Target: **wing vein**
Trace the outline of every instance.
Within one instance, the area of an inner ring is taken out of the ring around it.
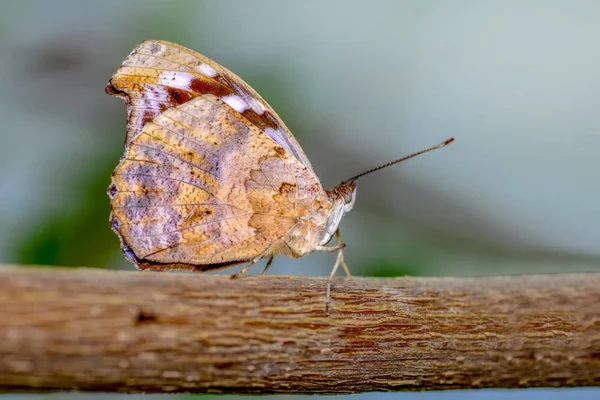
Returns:
[[[241,150],[248,159],[255,164],[258,169],[269,183],[273,191],[277,191],[274,186],[272,181],[266,174],[262,168],[255,159],[249,156],[242,147],[235,143],[236,147]],[[213,101],[207,97],[206,100],[211,102],[214,105],[222,109],[223,109],[223,105]],[[201,119],[197,117],[188,112],[186,113],[197,120]],[[239,115],[244,118],[245,122],[250,122],[240,114]],[[208,124],[208,122],[204,121],[203,122]],[[259,130],[261,133],[263,132]]]
[[[221,204],[209,203],[178,203],[176,204],[160,204],[138,205],[116,206],[112,208],[118,209],[141,208],[156,208],[169,207],[190,206],[226,206],[228,207],[239,208],[231,204],[225,203]],[[249,210],[239,209],[245,212],[250,212]]]
[[[227,246],[219,251],[215,253],[209,258],[205,261],[209,263],[211,262],[208,260],[213,260],[218,256],[224,253],[224,252],[233,248],[248,240],[258,236],[258,232],[253,234],[243,239],[236,242],[229,246]],[[255,256],[251,257],[254,258]]]
[[[201,148],[214,156],[224,163],[236,170],[241,174],[245,172],[238,167],[228,162],[227,162],[216,153],[210,151],[205,149],[201,144],[192,139],[187,137],[180,133],[176,131],[161,125],[156,125],[167,130],[173,133],[178,136],[190,141],[193,144]],[[237,143],[233,142],[237,149],[241,150],[245,157],[250,160],[250,162],[255,164],[256,166],[262,173],[270,184],[272,190],[276,191],[270,179],[266,175],[260,166],[240,147]],[[174,123],[179,125],[187,130],[195,131],[195,128],[187,125],[183,123],[172,118],[171,116],[162,114],[162,117],[170,119]],[[193,118],[206,124],[211,125],[205,121],[182,109],[177,110],[185,113],[189,115]],[[254,169],[246,163],[246,168],[249,170]],[[251,174],[245,174],[249,176]]]
[[[201,226],[207,225],[241,217],[246,216],[253,214],[254,213],[244,213],[225,217],[212,219],[211,220],[202,222],[197,224],[191,225],[170,231],[156,234],[142,235],[132,235],[131,238],[145,238],[165,236],[175,233],[182,232]]]
[[[210,195],[218,201],[223,204],[229,204],[222,200],[205,188],[197,184],[181,179],[175,178],[171,176],[165,176],[152,174],[140,173],[122,173],[116,172],[112,175],[125,176],[144,176],[149,177],[160,178],[179,182],[190,186],[195,187],[205,192]],[[247,211],[249,210],[244,210]]]
[[[144,55],[151,57],[181,66],[186,68],[185,70],[181,70],[181,72],[185,72],[192,71],[192,73],[197,74],[193,69],[183,63],[164,57],[149,53],[144,52],[138,50],[133,53],[132,56],[136,54]],[[141,63],[132,63],[125,66],[139,67],[143,68],[147,68],[164,71],[174,71],[171,69],[152,67],[148,67]],[[129,59],[132,57],[130,55]]]

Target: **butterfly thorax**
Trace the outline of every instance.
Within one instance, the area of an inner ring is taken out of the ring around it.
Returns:
[[[313,212],[305,216],[300,218],[299,222],[291,229],[285,239],[285,243],[287,248],[284,252],[293,257],[301,257],[313,251],[319,246],[325,246],[331,239],[335,233],[343,216],[352,209],[355,201],[356,191],[356,183],[353,181],[349,182],[344,182],[337,186],[332,190],[326,190],[323,197],[314,201]]]

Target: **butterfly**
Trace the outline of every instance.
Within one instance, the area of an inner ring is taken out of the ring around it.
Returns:
[[[247,263],[234,277],[240,276],[261,259],[268,258],[263,274],[267,272],[276,254],[298,258],[315,251],[338,253],[327,287],[327,300],[330,295],[330,281],[340,265],[351,275],[343,256],[343,244],[338,226],[342,217],[352,209],[355,201],[357,179],[366,174],[448,144],[452,140],[354,176],[328,191],[323,188],[307,156],[287,127],[265,100],[240,78],[222,66],[194,51],[170,42],[148,40],[134,49],[111,78],[106,88],[107,93],[125,99],[128,117],[124,154],[113,173],[108,192],[111,202],[110,224],[120,239],[125,256],[141,270],[168,270],[211,271]],[[326,246],[334,236],[338,239],[336,245]]]

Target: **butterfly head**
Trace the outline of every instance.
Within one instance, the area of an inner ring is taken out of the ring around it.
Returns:
[[[349,212],[353,207],[355,202],[356,194],[356,180],[350,180],[341,183],[332,190],[330,195],[334,201],[342,206],[343,213]]]
[[[343,216],[353,208],[356,197],[356,180],[350,180],[341,183],[332,190],[327,192],[327,195],[332,206],[326,214],[324,219],[324,223],[320,226],[323,228],[319,230],[321,234],[318,240],[318,245],[323,246],[329,242],[335,233]]]
[[[289,255],[293,257],[301,257],[313,251],[319,246],[325,246],[331,239],[335,233],[343,216],[352,209],[355,201],[356,191],[356,185],[355,181],[350,181],[341,183],[332,190],[325,191],[326,197],[315,199],[314,207],[311,213],[303,217],[291,230],[286,237],[285,242],[290,250]]]

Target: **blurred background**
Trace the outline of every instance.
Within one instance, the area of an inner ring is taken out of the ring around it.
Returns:
[[[354,209],[341,223],[346,259],[354,274],[368,276],[429,275],[445,276],[600,271],[600,196],[598,151],[600,147],[600,23],[600,2],[539,0],[339,1],[122,1],[25,0],[2,3],[0,14],[0,228],[0,263],[11,263],[134,269],[122,256],[117,239],[108,226],[109,201],[105,191],[124,147],[126,114],[123,102],[104,93],[106,82],[130,51],[144,39],[168,39],[200,52],[238,74],[271,104],[299,140],[326,188],[369,168],[436,144],[454,135],[455,144],[361,179]],[[487,391],[384,395],[421,399],[537,397],[554,398],[598,398],[599,389]],[[276,259],[270,274],[327,275],[336,255],[316,254],[299,260]],[[6,396],[2,398],[59,399],[64,396]],[[69,398],[96,398],[89,395],[64,395]]]

